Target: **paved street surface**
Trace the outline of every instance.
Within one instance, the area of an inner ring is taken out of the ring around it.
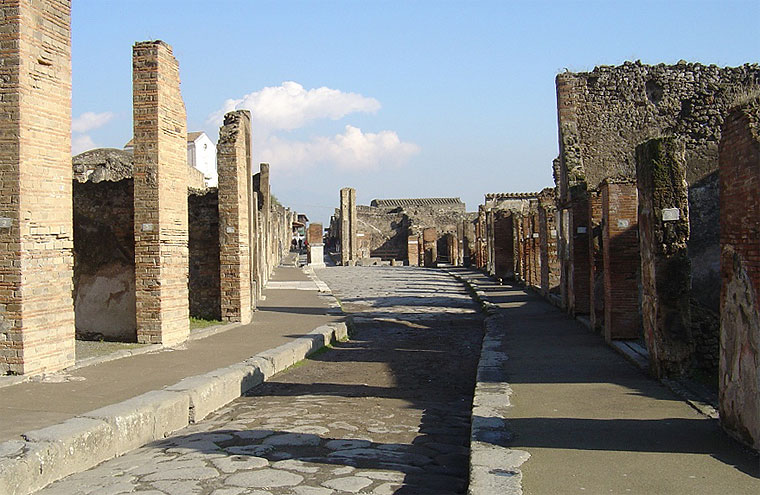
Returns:
[[[278,375],[246,397],[238,399],[199,424],[186,428],[172,437],[60,481],[38,493],[46,495],[113,495],[125,493],[200,495],[324,495],[346,493],[435,495],[467,492],[469,428],[472,393],[482,334],[482,318],[463,286],[440,271],[394,267],[336,267],[318,270],[317,275],[331,287],[346,311],[354,316],[354,334],[350,342],[341,343]]]

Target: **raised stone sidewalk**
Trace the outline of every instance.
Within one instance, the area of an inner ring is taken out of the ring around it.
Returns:
[[[279,267],[271,281],[272,288],[265,291],[266,301],[250,325],[230,325],[226,331],[207,331],[209,337],[159,352],[131,356],[70,370],[56,379],[14,384],[0,389],[0,448],[0,493],[10,495],[30,494],[52,482],[154,441],[194,423],[333,341],[346,340],[347,328],[333,297],[325,297],[327,288],[307,270],[303,273],[295,267]]]

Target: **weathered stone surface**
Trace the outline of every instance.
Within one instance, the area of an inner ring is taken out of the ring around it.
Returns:
[[[294,486],[303,481],[304,477],[296,474],[281,470],[271,469],[265,469],[247,473],[241,473],[233,475],[226,480],[229,485],[237,486],[259,488],[269,488],[287,486]]]
[[[691,267],[687,244],[689,236],[689,216],[683,143],[674,139],[664,138],[647,141],[636,148],[637,186],[639,193],[639,238],[641,254],[642,310],[644,334],[649,352],[651,372],[657,377],[677,376],[686,373],[692,365],[694,346],[691,331],[689,293],[691,285]],[[677,213],[677,220],[665,220],[667,208]]]
[[[133,164],[134,158],[132,153],[120,149],[110,148],[99,148],[80,153],[72,158],[74,180],[81,183],[88,182],[98,183],[104,181],[108,181],[115,182],[124,179],[131,179],[133,176]]]

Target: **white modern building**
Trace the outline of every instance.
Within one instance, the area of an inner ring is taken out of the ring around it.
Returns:
[[[203,173],[207,187],[216,187],[218,183],[218,179],[216,159],[216,146],[204,131],[198,132],[191,132],[187,134],[187,159],[188,165],[193,167]],[[130,140],[124,147],[124,151],[133,152],[133,140]]]

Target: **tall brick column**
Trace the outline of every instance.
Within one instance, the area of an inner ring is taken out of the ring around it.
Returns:
[[[423,251],[424,267],[432,267],[436,266],[437,258],[437,232],[435,228],[425,228],[423,231]]]
[[[619,339],[638,339],[641,334],[641,325],[639,315],[639,291],[638,274],[641,264],[638,230],[638,200],[636,184],[631,181],[619,181],[605,180],[601,185],[602,209],[604,296],[604,335],[607,342]]]
[[[573,193],[570,209],[570,224],[569,261],[570,262],[568,296],[569,310],[574,314],[588,314],[590,310],[590,267],[591,259],[588,239],[590,224],[589,214],[588,195],[584,190]]]
[[[756,98],[741,107],[733,109],[724,123],[719,150],[721,244],[721,327],[719,389],[721,423],[732,435],[760,451],[760,99]]]
[[[601,332],[604,325],[605,306],[604,299],[604,273],[602,219],[602,195],[600,191],[589,191],[589,213],[590,225],[588,238],[590,262],[589,268],[589,306],[589,318],[592,329],[597,332]]]
[[[251,191],[251,139],[250,112],[246,110],[239,110],[225,114],[224,125],[220,128],[217,149],[217,164],[218,176],[220,264],[221,307],[221,320],[248,323],[251,319],[253,307],[251,279],[251,243],[249,215]]]
[[[540,260],[541,272],[540,280],[542,293],[547,296],[551,291],[555,291],[559,283],[559,265],[557,247],[556,207],[554,201],[554,197],[551,189],[546,189],[539,195],[539,207],[538,211],[539,227]]]
[[[71,73],[70,2],[62,0],[8,0],[0,5],[2,28],[0,35],[0,169],[0,374],[31,374],[58,370],[74,364],[74,316],[72,294],[73,241],[71,143]]]
[[[500,278],[510,279],[514,277],[514,218],[510,211],[494,211],[492,214],[494,218],[494,232],[493,236],[494,254],[494,265],[495,275]]]
[[[409,235],[407,242],[407,258],[408,266],[419,266],[419,252],[420,248],[418,239],[418,235]]]
[[[642,314],[645,339],[649,350],[651,371],[657,377],[681,375],[689,369],[693,357],[694,345],[691,334],[689,296],[691,281],[691,265],[687,250],[689,234],[688,201],[688,191],[685,176],[684,145],[670,137],[648,141],[636,147],[636,167],[639,202],[638,215],[641,263],[642,301]]]
[[[344,266],[355,263],[358,257],[357,221],[356,206],[356,191],[352,188],[342,188],[340,192],[341,239],[341,262]]]
[[[186,115],[180,92],[179,66],[169,45],[161,41],[136,42],[133,49],[134,198],[137,337],[139,342],[171,345],[185,341],[189,333],[188,279],[188,225]]]
[[[256,184],[255,177],[251,177],[250,181],[252,190],[251,203],[251,229],[252,233],[251,237],[252,251],[251,249],[252,263],[252,285],[254,292],[254,300],[257,301],[261,300],[263,289],[263,279],[262,244],[261,239],[263,235],[260,225],[259,200],[259,196],[256,190]]]

